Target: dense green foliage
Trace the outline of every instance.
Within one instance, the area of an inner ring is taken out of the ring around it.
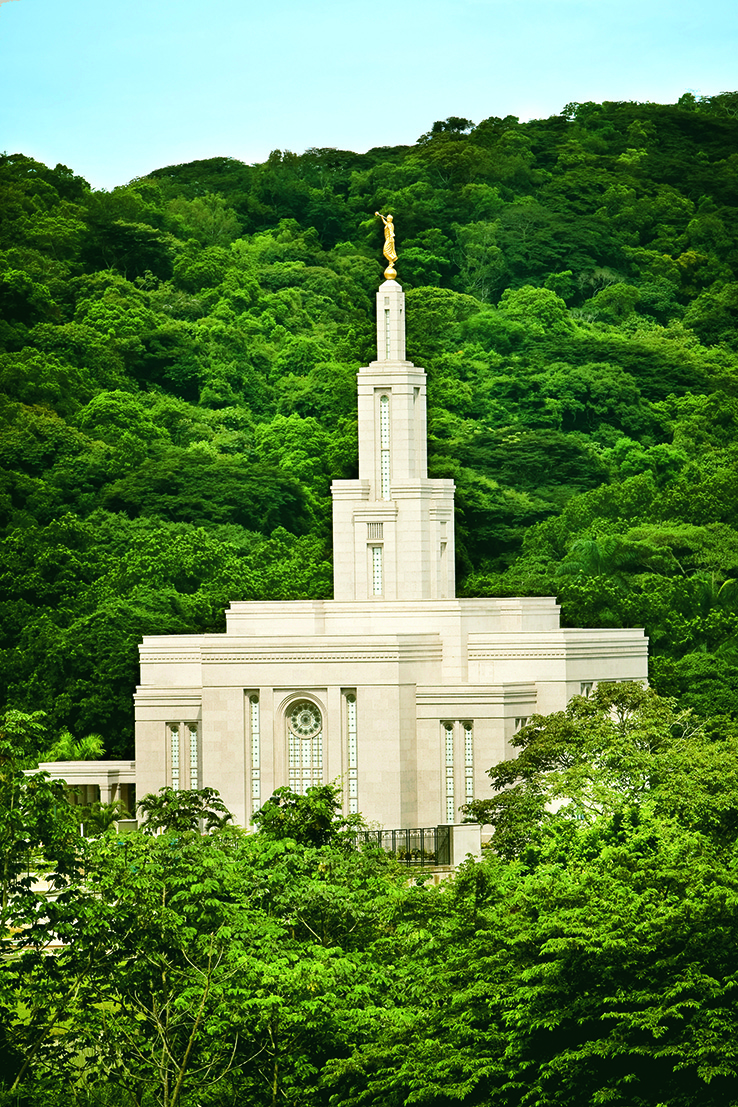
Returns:
[[[373,292],[381,275],[376,210],[393,210],[398,230],[400,278],[408,292],[409,357],[429,370],[431,474],[457,480],[459,582],[461,594],[556,593],[569,625],[645,625],[653,643],[653,681],[697,709],[735,710],[738,605],[730,583],[738,574],[736,455],[738,338],[738,93],[665,104],[571,104],[557,117],[520,124],[514,117],[439,122],[412,147],[274,153],[260,166],[223,158],[164,168],[109,193],[96,193],[64,166],[50,169],[18,154],[0,158],[0,663],[5,707],[46,710],[57,728],[102,734],[109,756],[131,753],[131,691],[136,679],[136,645],[142,634],[218,630],[229,599],[330,596],[329,482],[356,474],[355,370],[373,354]]]
[[[13,1107],[265,1107],[536,1107],[725,1107],[738,1101],[736,981],[738,969],[738,729],[725,719],[706,722],[638,684],[600,685],[591,699],[576,698],[560,714],[533,718],[516,739],[521,756],[489,770],[499,791],[482,816],[493,825],[493,847],[439,887],[409,875],[384,854],[355,849],[334,787],[324,786],[299,797],[282,788],[257,814],[258,834],[232,828],[217,795],[208,790],[145,797],[141,830],[122,837],[111,830],[84,839],[70,831],[69,807],[49,808],[53,785],[38,776],[5,778],[0,788],[0,853],[10,880],[0,935],[0,1103]],[[26,867],[55,875],[51,897],[25,877]],[[35,724],[17,714],[5,722],[15,735]]]

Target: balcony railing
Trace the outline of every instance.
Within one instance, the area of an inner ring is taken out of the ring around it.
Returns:
[[[382,849],[400,863],[410,866],[447,866],[451,864],[451,826],[440,825],[435,827],[388,830],[364,831],[353,837],[356,848],[367,846]]]

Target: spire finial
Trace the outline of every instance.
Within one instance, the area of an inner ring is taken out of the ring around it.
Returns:
[[[389,264],[384,273],[384,277],[388,280],[393,280],[398,276],[393,264],[399,259],[395,246],[395,237],[393,216],[389,213],[386,217],[379,212],[375,212],[375,216],[379,217],[383,220],[385,239],[383,249],[383,253]]]

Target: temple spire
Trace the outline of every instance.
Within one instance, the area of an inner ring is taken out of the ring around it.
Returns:
[[[427,469],[426,373],[405,358],[405,295],[400,284],[389,276],[377,291],[377,358],[358,373],[359,480],[333,482],[334,595],[337,600],[426,600],[454,597],[453,481],[428,479]],[[393,231],[389,242],[385,220],[385,257],[396,260]]]
[[[404,362],[406,358],[405,335],[405,297],[401,285],[395,280],[385,280],[376,294],[377,316],[377,362],[393,361]]]

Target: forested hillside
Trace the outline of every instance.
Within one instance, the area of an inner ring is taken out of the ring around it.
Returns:
[[[399,279],[408,293],[408,356],[429,371],[430,474],[456,479],[460,594],[557,594],[570,626],[644,625],[652,640],[654,686],[699,711],[735,713],[738,649],[738,92],[671,104],[569,104],[561,115],[521,124],[515,117],[440,121],[412,147],[272,153],[264,164],[249,166],[225,157],[164,168],[109,193],[96,192],[64,165],[51,169],[20,154],[0,157],[0,526],[1,708],[47,711],[53,727],[102,732],[111,757],[132,753],[131,692],[137,676],[137,642],[144,633],[220,630],[229,599],[319,597],[331,595],[329,480],[356,475],[355,372],[374,353],[373,294],[381,277],[381,232],[374,210],[393,211],[398,231]]]

